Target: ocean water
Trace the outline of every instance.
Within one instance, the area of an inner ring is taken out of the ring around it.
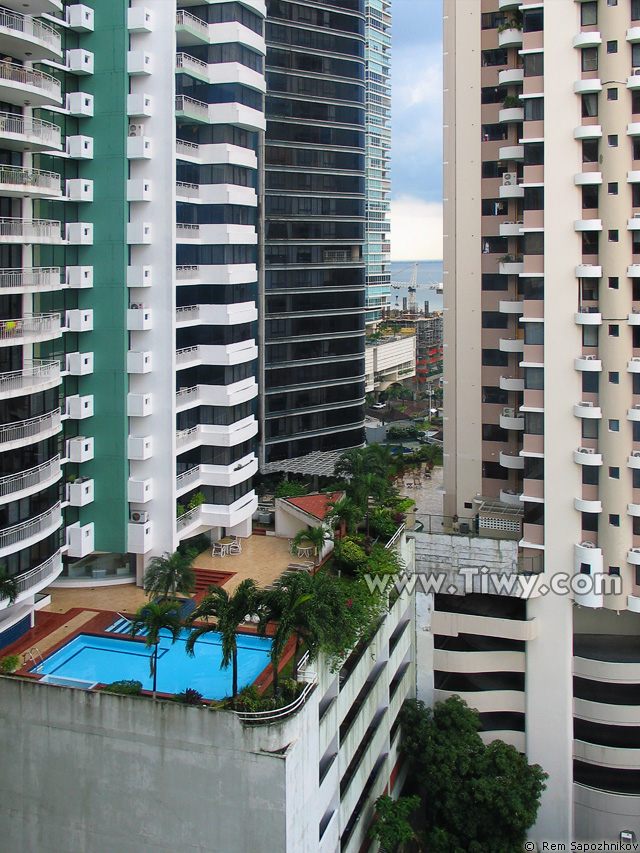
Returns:
[[[428,299],[430,311],[441,311],[443,306],[443,295],[435,290],[426,288],[425,285],[441,283],[443,279],[443,268],[442,261],[419,261],[417,280],[416,298],[418,309],[422,310],[424,301]],[[402,297],[408,297],[408,287],[413,270],[411,262],[404,262],[391,262],[390,266],[392,285],[390,303],[392,309],[402,308]],[[398,288],[393,287],[394,283],[400,284]]]

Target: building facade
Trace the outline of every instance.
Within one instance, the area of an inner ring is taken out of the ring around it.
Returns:
[[[365,243],[363,256],[366,264],[366,323],[374,323],[381,320],[384,312],[390,305],[391,280],[389,266],[390,261],[389,222],[390,201],[391,95],[390,73],[391,55],[391,0],[365,0],[366,25],[365,30],[366,46],[365,50],[366,72],[366,214]]]
[[[265,212],[264,279],[261,300],[261,465],[317,451],[329,451],[356,446],[364,441],[364,373],[365,269],[363,250],[365,235],[365,31],[364,0],[321,0],[313,3],[275,2],[267,3],[267,76],[264,208]]]
[[[550,774],[532,840],[628,840],[640,825],[639,655],[640,614],[638,441],[637,384],[639,272],[637,134],[640,3],[607,1],[523,3],[485,0],[481,3],[445,2],[445,515],[482,537],[518,538],[517,570],[522,578],[539,582],[533,594],[513,597],[481,585],[467,596],[435,596],[436,687],[447,693],[464,683],[486,718],[486,730],[498,729]],[[484,566],[481,547],[471,559]]]
[[[3,376],[0,385],[2,511],[0,561],[20,585],[17,601],[0,600],[0,644],[5,645],[30,626],[38,592],[50,583],[140,582],[148,557],[173,550],[185,539],[210,530],[248,536],[257,502],[250,481],[257,468],[257,256],[258,152],[264,127],[264,2],[183,3],[158,0],[80,4],[55,0],[11,1],[0,12],[2,119],[0,123],[0,231]]]

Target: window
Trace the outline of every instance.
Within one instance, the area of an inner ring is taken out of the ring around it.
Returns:
[[[481,91],[481,104],[489,104],[502,103],[508,94],[508,89],[505,87],[484,87]]]
[[[525,412],[525,432],[534,435],[540,435],[544,434],[544,414],[541,412]]]
[[[632,394],[636,395],[640,394],[640,374],[635,374],[635,372],[632,376]]]
[[[619,432],[620,427],[620,423],[619,420],[615,419],[609,419],[608,424],[609,431],[614,432]]]
[[[632,484],[633,488],[640,488],[640,470],[634,469],[632,471]]]
[[[580,283],[581,285],[582,301],[597,301],[598,297],[598,285],[597,280],[582,279]]]
[[[583,346],[588,347],[598,347],[598,326],[583,326],[582,329]]]
[[[598,139],[584,139],[582,142],[582,163],[594,163],[598,161],[598,151],[599,147],[598,143]],[[526,153],[526,146],[525,151]]]
[[[595,231],[582,231],[582,250],[583,254],[598,254],[599,248],[599,232]]]
[[[524,193],[524,210],[544,210],[544,187],[526,187]]]
[[[587,26],[596,25],[598,20],[597,11],[597,2],[587,2],[581,4],[581,26]]]
[[[481,19],[481,27],[483,30],[490,29],[494,29],[499,27],[506,22],[506,15],[501,12],[491,12],[482,14]]]
[[[618,0],[607,0],[607,5],[610,6],[617,6],[618,4]]]
[[[614,195],[618,195],[619,187],[618,182],[612,182],[608,183],[607,188],[608,194]]]
[[[492,404],[507,405],[509,401],[509,392],[503,390],[498,387],[492,386],[484,386],[482,389],[482,402],[485,403]]]
[[[582,468],[582,481],[583,485],[593,485],[597,486],[599,483],[599,466],[594,466],[584,465]]]
[[[619,372],[609,372],[608,375],[608,380],[610,384],[619,384]]]
[[[509,432],[501,428],[495,424],[482,424],[482,441],[491,441],[504,442],[508,441],[509,436]]]
[[[596,46],[582,49],[582,72],[596,71],[598,68],[598,50]]]
[[[640,207],[640,184],[633,183],[632,186],[632,207]]]
[[[609,277],[608,280],[608,287],[611,289],[619,289],[619,278],[617,277]]]
[[[524,234],[524,253],[531,255],[540,255],[544,254],[544,232],[528,232]]]
[[[525,368],[525,389],[532,390],[544,390],[544,372],[543,368]]]
[[[482,291],[508,291],[508,278],[500,274],[486,273],[482,275]]]
[[[609,522],[610,526],[617,527],[621,526],[620,525],[620,516],[617,514],[609,514]]]
[[[524,148],[524,165],[544,165],[544,143],[538,142],[533,143],[525,143]]]
[[[482,164],[481,178],[495,178],[502,177],[503,173],[508,172],[508,164],[501,161],[484,161]]]
[[[609,54],[613,54],[618,52],[618,44],[617,40],[610,40],[612,41],[607,41],[607,53]]]
[[[582,209],[595,209],[598,207],[599,187],[596,185],[587,184],[582,186]]]
[[[524,55],[524,77],[542,76],[544,68],[544,57],[543,53],[533,53]]]
[[[607,89],[607,100],[611,101],[618,100],[618,89],[613,87]]]
[[[619,142],[618,139],[618,135],[608,135],[607,139],[608,141],[608,147],[618,147]]]
[[[524,103],[524,121],[528,121],[543,120],[544,117],[543,98],[527,98]],[[597,99],[596,101],[596,110],[597,108]]]
[[[620,471],[619,467],[609,467],[609,477],[613,479],[620,479]]]
[[[482,67],[501,66],[506,66],[508,63],[508,51],[503,48],[498,48],[500,49],[482,51]]]
[[[640,67],[640,44],[634,43],[636,44],[632,44],[632,68]]]
[[[524,11],[523,18],[523,30],[525,33],[543,31],[543,9],[535,9],[530,11]]]
[[[540,322],[528,322],[524,324],[524,340],[526,345],[544,345],[544,324]]]
[[[582,95],[582,117],[598,117],[598,98],[597,93],[588,93]]]
[[[598,525],[599,517],[597,513],[582,513],[582,529],[585,531],[594,532],[598,532]]]
[[[482,216],[496,216],[507,215],[508,211],[508,203],[506,200],[496,199],[482,199]]]
[[[608,566],[608,571],[609,575],[614,576],[620,576],[620,567]]]
[[[640,113],[640,92],[636,90],[632,90],[632,113],[636,114]]]
[[[582,431],[581,433],[583,438],[594,439],[598,439],[598,420],[594,419],[582,418]]]
[[[632,252],[635,254],[640,254],[640,232],[636,231],[632,231]]]
[[[608,333],[609,337],[619,337],[619,325],[617,324],[610,324],[608,327]]]
[[[494,141],[507,140],[508,136],[508,126],[499,123],[497,124],[490,124],[482,125],[481,131],[482,133],[482,141]]]
[[[498,366],[503,367],[508,366],[508,353],[493,349],[482,349],[482,366]]]
[[[640,20],[640,0],[631,0],[631,20],[634,21]]]
[[[619,234],[618,230],[609,230],[608,233],[608,241],[611,242],[619,242]]]
[[[590,564],[586,563],[581,563],[580,568],[580,573],[590,575],[591,573],[591,568]],[[583,528],[584,530],[584,525]]]
[[[505,254],[508,250],[508,238],[492,236],[493,237],[488,237],[482,238],[482,251],[484,254],[499,253]]]
[[[544,278],[542,277],[520,277],[519,282],[519,287],[523,295],[526,300],[544,300]]]
[[[599,373],[597,372],[586,371],[582,373],[582,389],[583,393],[598,393],[599,389]]]
[[[482,311],[482,328],[508,329],[508,315],[499,312],[489,311]]]

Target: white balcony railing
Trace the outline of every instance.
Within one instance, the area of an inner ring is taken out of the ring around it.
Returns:
[[[176,364],[179,365],[193,361],[199,358],[199,346],[193,346],[186,348],[180,349],[176,351]]]
[[[55,336],[61,330],[61,319],[59,314],[55,313],[47,314],[34,315],[12,320],[8,320],[0,321],[0,341],[14,341],[18,344],[21,339],[27,339],[31,337],[36,337],[50,333]]]
[[[209,104],[183,95],[178,95],[175,100],[175,108],[176,112],[183,112],[190,116],[204,120],[208,120],[209,116]]]
[[[54,100],[61,100],[61,85],[60,81],[50,75],[16,64],[8,62],[0,62],[0,85],[5,81],[37,89]]]
[[[0,533],[0,550],[25,541],[52,527],[60,520],[61,516],[60,502],[57,502],[53,507],[37,516],[20,523],[4,529]]]
[[[32,268],[10,268],[0,269],[0,291],[7,290],[21,290],[27,288],[57,289],[61,284],[61,272],[60,267],[34,267]]]
[[[61,564],[60,552],[56,553],[39,566],[25,573],[17,578],[19,595],[24,593],[36,586],[59,569]]]
[[[21,188],[19,190],[25,190],[29,188],[33,188],[41,190],[48,190],[54,193],[61,193],[60,175],[52,172],[2,165],[0,168],[0,186]]]
[[[199,225],[195,224],[177,223],[176,226],[176,237],[179,239],[199,239]]]
[[[200,273],[200,269],[199,266],[193,266],[184,265],[176,267],[176,278],[178,281],[183,280],[190,280],[198,278]]]
[[[55,28],[41,20],[2,8],[0,8],[0,28],[9,29],[33,39],[36,39],[58,53],[61,53],[61,37],[59,33]]]
[[[182,322],[197,321],[200,316],[199,305],[194,305],[192,306],[185,306],[176,308],[176,322],[178,323]]]
[[[194,426],[177,432],[176,435],[176,447],[179,448],[184,446],[189,443],[194,439],[195,439],[198,433],[198,427]]]
[[[181,489],[199,481],[200,477],[200,466],[196,466],[176,476],[176,489],[180,490]]]
[[[176,56],[176,68],[179,69],[195,71],[196,73],[208,76],[209,66],[208,64],[185,53],[178,53]]]
[[[40,240],[61,239],[62,235],[60,221],[52,220],[24,220],[20,218],[0,218],[0,237],[15,237],[22,238],[27,242],[37,242]]]
[[[194,400],[198,398],[199,391],[198,390],[198,386],[192,386],[194,387],[183,388],[179,389],[176,393],[176,404],[180,405],[191,400]]]
[[[209,34],[209,25],[203,20],[198,18],[190,13],[183,10],[178,10],[176,17],[176,25],[186,27],[201,34],[204,38],[208,38]]]
[[[50,413],[26,420],[6,424],[0,427],[0,448],[4,445],[16,441],[22,441],[37,437],[51,430],[59,428],[61,424],[61,412],[59,408]]]
[[[199,515],[200,507],[198,506],[188,511],[177,518],[177,531],[180,531],[196,520],[197,516]]]
[[[16,391],[27,390],[39,385],[60,379],[60,364],[56,361],[45,361],[35,360],[31,363],[27,362],[24,367],[20,370],[0,374],[0,394]]]
[[[188,142],[177,138],[176,143],[176,153],[191,157],[195,157],[199,156],[199,145],[195,143]]]
[[[176,182],[176,195],[182,198],[192,198],[196,199],[199,198],[200,188],[198,184],[195,184],[183,182]]]
[[[6,497],[32,487],[37,486],[57,476],[60,471],[60,458],[57,456],[52,459],[38,466],[22,472],[0,478],[0,497]]]
[[[53,147],[61,147],[61,130],[59,126],[47,121],[12,113],[0,112],[0,138],[8,135],[21,136],[28,140],[34,140]]]

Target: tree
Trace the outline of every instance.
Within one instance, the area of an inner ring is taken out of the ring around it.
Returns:
[[[192,592],[196,584],[196,576],[192,566],[194,557],[192,551],[182,554],[178,550],[172,554],[166,553],[162,556],[151,558],[144,577],[144,590],[149,596],[160,595],[163,601],[181,594],[188,595]]]
[[[14,576],[8,574],[5,566],[0,566],[0,601],[8,599],[9,606],[13,604],[17,598],[20,592],[19,580]]]
[[[356,485],[361,495],[361,499],[365,509],[366,525],[366,533],[367,539],[369,538],[370,498],[377,498],[381,501],[389,490],[388,482],[382,478],[379,474],[369,471],[361,478]]]
[[[257,592],[255,582],[251,579],[246,579],[239,584],[230,596],[222,587],[214,586],[209,587],[207,594],[189,617],[188,624],[191,626],[198,621],[207,623],[193,628],[187,640],[186,651],[192,657],[195,653],[195,643],[202,636],[211,632],[219,632],[221,636],[221,649],[222,653],[221,668],[225,668],[232,662],[232,696],[234,700],[238,692],[238,669],[237,628],[244,622],[246,615],[256,612]],[[213,619],[217,620],[215,624],[209,621]]]
[[[360,508],[349,498],[345,496],[334,503],[329,503],[330,509],[328,516],[329,521],[335,526],[344,524],[348,535],[355,533],[356,526],[362,515]]]
[[[381,850],[394,851],[397,846],[405,842],[417,838],[408,817],[420,807],[420,796],[402,797],[396,800],[384,793],[375,801],[376,815],[375,821],[369,833],[370,837],[379,841]]]
[[[138,610],[131,623],[130,633],[133,638],[139,630],[143,629],[147,631],[145,638],[145,647],[153,649],[150,659],[150,675],[153,679],[153,698],[156,698],[158,649],[161,638],[160,631],[170,631],[172,643],[176,642],[183,627],[182,622],[178,615],[179,602],[172,600],[165,600],[159,603],[147,603]]]
[[[409,760],[409,778],[420,790],[426,824],[425,846],[429,853],[447,853],[458,850],[468,853],[511,853],[522,848],[528,830],[535,821],[547,774],[537,765],[529,765],[513,746],[497,741],[485,746],[478,733],[481,726],[478,714],[456,695],[441,703],[437,703],[432,711],[416,699],[406,702],[402,712],[403,748]]]
[[[308,541],[314,548],[316,556],[316,565],[318,561],[326,540],[332,537],[331,532],[322,525],[300,530],[294,537],[292,541],[292,546],[297,549],[304,541]]]

